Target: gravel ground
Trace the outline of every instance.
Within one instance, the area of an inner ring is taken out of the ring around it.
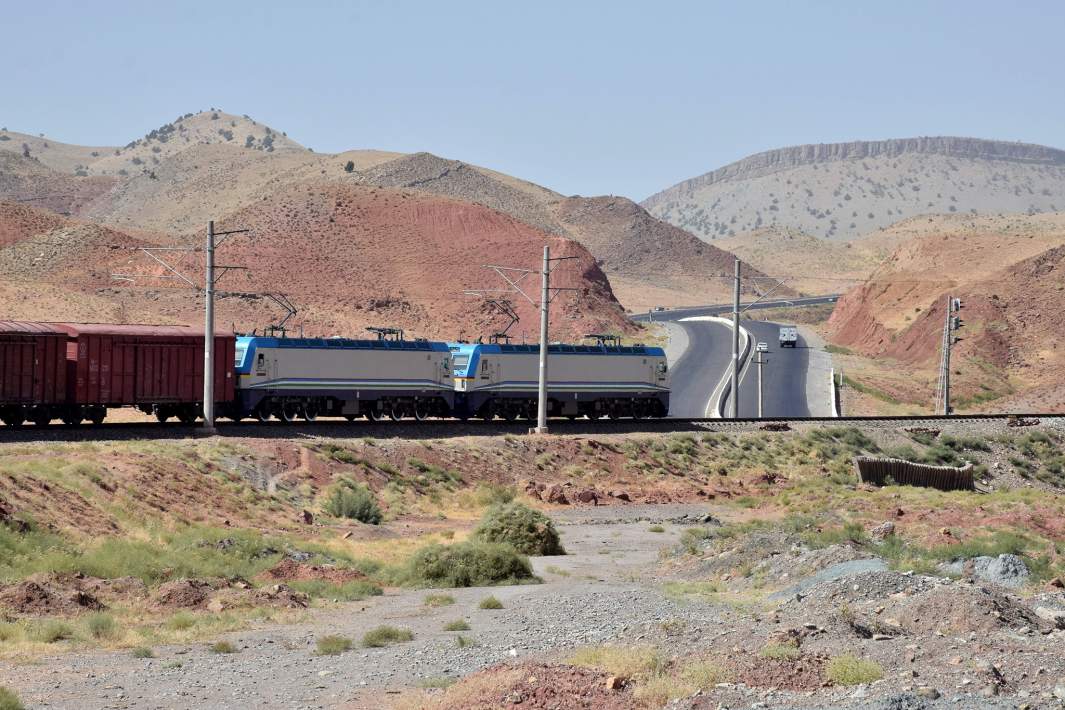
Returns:
[[[665,596],[661,582],[660,551],[675,548],[684,529],[715,510],[706,505],[633,506],[568,509],[554,513],[568,556],[532,559],[544,584],[449,590],[456,604],[428,609],[422,602],[427,590],[391,590],[385,596],[314,611],[306,621],[286,626],[266,626],[226,635],[240,652],[229,655],[211,655],[205,643],[155,648],[157,659],[136,660],[127,652],[82,652],[44,658],[29,664],[0,666],[0,684],[16,689],[30,708],[382,708],[394,693],[429,679],[460,676],[499,662],[564,659],[568,648],[607,642],[654,644],[669,655],[713,654],[751,658],[777,633],[790,628],[821,629],[802,643],[803,651],[829,657],[845,651],[880,662],[886,677],[870,685],[786,690],[731,684],[670,704],[673,709],[748,708],[877,708],[885,710],[949,707],[955,708],[1060,707],[1050,693],[1065,677],[1064,632],[1021,628],[1014,621],[977,634],[902,631],[886,639],[855,637],[835,617],[842,603],[852,607],[859,620],[877,617],[876,605],[887,605],[885,617],[939,589],[941,599],[982,599],[980,590],[970,584],[883,571],[877,560],[834,563],[801,579],[788,579],[806,590],[801,600],[793,595],[776,610],[759,604],[738,604],[704,598],[678,600]],[[382,623],[412,630],[414,641],[379,649],[355,649],[338,656],[315,656],[316,638],[335,633],[355,640]],[[989,681],[980,664],[995,663],[1003,674],[1002,694],[985,697]],[[462,618],[472,627],[460,634],[476,644],[458,648],[455,633],[441,630],[447,622]],[[481,610],[477,604],[490,593],[502,601],[502,610]],[[937,689],[938,700],[918,696],[924,685]],[[1047,600],[1065,606],[1065,595],[1054,593]],[[663,524],[665,532],[650,532],[651,522]]]

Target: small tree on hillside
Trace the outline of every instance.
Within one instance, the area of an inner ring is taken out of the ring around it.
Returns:
[[[354,163],[351,159],[345,164],[344,168],[345,172],[350,173],[354,171]]]

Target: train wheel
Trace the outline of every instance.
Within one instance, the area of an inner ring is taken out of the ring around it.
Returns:
[[[598,420],[601,416],[600,412],[594,410],[590,410],[585,414],[589,420]]]
[[[95,425],[103,424],[102,423],[106,417],[106,407],[92,408],[88,413],[88,418],[91,423]]]
[[[177,415],[179,421],[186,425],[191,425],[195,424],[198,417],[196,412],[191,409],[182,409]]]
[[[343,416],[349,423],[353,423],[356,418],[356,415],[351,414],[347,414]]]
[[[418,421],[425,421],[430,416],[431,410],[430,402],[419,401],[415,403],[414,410],[414,418]]]
[[[271,417],[271,413],[270,408],[263,403],[262,403],[255,409],[254,416],[261,424],[269,421]]]
[[[279,409],[278,416],[281,420],[287,423],[293,423],[301,413],[303,408],[297,403],[283,403]]]
[[[388,414],[392,421],[399,421],[403,419],[404,415],[404,408],[398,404],[394,404],[390,409]]]
[[[46,409],[43,408],[31,413],[31,419],[35,425],[42,427],[50,424],[52,418],[50,412]]]
[[[319,409],[317,405],[313,404],[309,404],[303,408],[303,417],[307,422],[315,421],[319,415]]]
[[[61,418],[62,422],[67,425],[72,426],[78,425],[82,422],[83,416],[79,413],[68,413]]]

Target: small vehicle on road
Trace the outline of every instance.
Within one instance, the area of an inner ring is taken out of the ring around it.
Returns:
[[[798,336],[798,331],[796,326],[782,326],[779,330],[779,344],[781,348],[788,347],[794,348],[797,346]]]

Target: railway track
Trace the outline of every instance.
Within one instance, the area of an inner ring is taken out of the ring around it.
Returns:
[[[1023,414],[975,414],[953,415],[841,417],[785,417],[729,419],[707,418],[623,419],[578,420],[556,419],[549,422],[552,432],[560,434],[599,434],[636,432],[661,433],[708,430],[771,429],[800,424],[849,425],[941,426],[967,423],[1014,422],[1021,426],[1062,421],[1065,414],[1027,413]],[[529,421],[432,419],[423,421],[407,420],[378,422],[321,419],[311,422],[218,422],[215,435],[236,438],[345,438],[362,437],[437,438],[455,436],[487,436],[525,434],[531,425]],[[42,441],[106,441],[140,439],[182,439],[208,435],[200,425],[147,422],[115,422],[98,424],[0,427],[0,444]]]

